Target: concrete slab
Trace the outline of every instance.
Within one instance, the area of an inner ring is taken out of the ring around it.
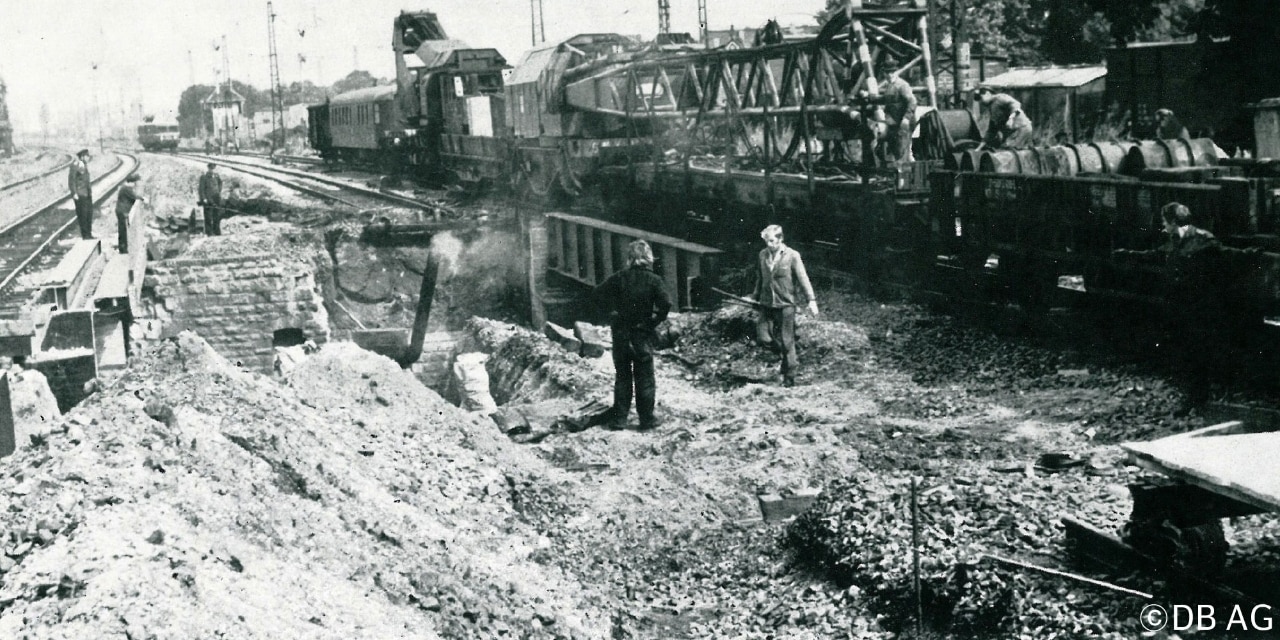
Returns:
[[[1121,445],[1140,466],[1267,511],[1280,511],[1280,474],[1275,473],[1276,460],[1280,460],[1280,432],[1252,433],[1237,433],[1238,423],[1230,423],[1229,428],[1212,427],[1196,432],[1140,443],[1126,443]]]
[[[93,295],[93,300],[128,298],[131,279],[131,273],[130,256],[126,254],[118,254],[107,261]]]

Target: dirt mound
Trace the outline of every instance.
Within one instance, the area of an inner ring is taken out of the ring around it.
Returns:
[[[541,543],[511,505],[520,474],[504,474],[505,467],[537,468],[537,459],[490,455],[493,428],[458,411],[385,359],[345,345],[332,345],[298,365],[286,386],[233,367],[191,333],[160,344],[107,390],[90,398],[58,425],[43,446],[28,448],[0,461],[0,492],[10,504],[0,515],[4,559],[0,565],[0,637],[303,637],[307,638],[396,637],[603,637],[608,618],[580,604],[590,600],[580,587],[530,559]]]

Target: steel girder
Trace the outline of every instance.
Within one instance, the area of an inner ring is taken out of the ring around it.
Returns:
[[[691,146],[724,140],[727,131],[763,156],[768,165],[793,160],[802,146],[806,151],[815,128],[841,132],[838,142],[857,140],[866,120],[879,117],[871,103],[857,96],[876,97],[882,84],[875,74],[879,64],[891,58],[899,63],[899,74],[915,68],[922,105],[937,106],[928,41],[927,9],[911,6],[868,8],[853,7],[832,17],[816,38],[740,49],[657,51],[616,64],[596,64],[580,78],[569,72],[564,94],[565,105],[574,110],[648,122],[647,130],[683,132],[682,138]]]

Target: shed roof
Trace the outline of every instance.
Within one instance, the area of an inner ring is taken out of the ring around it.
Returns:
[[[1015,68],[990,78],[981,83],[984,86],[994,88],[1071,88],[1083,86],[1106,76],[1107,70],[1106,65],[1085,65],[1081,66],[1060,66]]]

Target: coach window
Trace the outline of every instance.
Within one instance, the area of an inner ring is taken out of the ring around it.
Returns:
[[[379,105],[375,105],[373,109],[373,123],[379,126],[381,118],[380,119],[381,111]]]

